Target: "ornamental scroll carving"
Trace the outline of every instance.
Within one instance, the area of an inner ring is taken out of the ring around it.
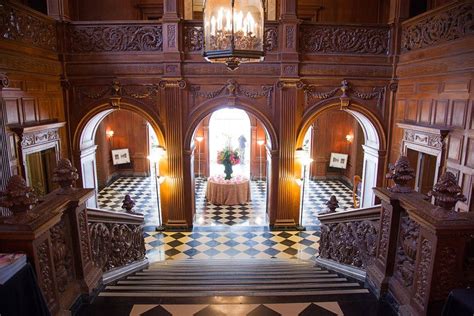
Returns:
[[[91,261],[90,254],[90,248],[88,232],[86,210],[84,210],[78,213],[78,220],[79,236],[80,234],[79,240],[81,248],[81,252],[82,258],[86,263],[90,261]]]
[[[381,229],[380,234],[380,238],[378,252],[378,258],[382,260],[386,260],[388,251],[389,235],[390,230],[391,220],[392,211],[385,208],[382,208]]]
[[[43,293],[45,297],[47,303],[50,307],[54,305],[56,300],[55,295],[55,291],[53,281],[54,274],[53,276],[51,259],[49,255],[50,247],[49,241],[50,240],[46,239],[37,247],[38,264],[40,268],[40,276],[37,277],[40,279],[40,285]]]
[[[162,29],[162,25],[138,24],[125,24],[121,25],[111,24],[103,24],[99,25],[71,25],[69,29],[69,50],[74,53],[109,52],[124,52],[131,51],[135,52],[140,51],[162,51],[163,46]]]
[[[54,262],[56,279],[58,290],[61,293],[65,291],[68,283],[74,278],[73,263],[73,259],[71,253],[69,244],[65,236],[70,236],[66,227],[64,217],[60,222],[53,227],[50,232],[52,245]]]
[[[198,52],[202,51],[204,44],[204,38],[203,29],[202,25],[184,25],[184,34],[185,50],[189,52]],[[270,26],[266,26],[264,32],[264,50],[267,52],[272,52],[278,50],[278,28],[275,24]]]
[[[193,104],[196,105],[196,98],[199,97],[207,99],[211,99],[215,98],[219,96],[244,96],[253,99],[257,99],[262,97],[266,97],[268,107],[272,105],[272,100],[273,86],[262,86],[260,91],[254,91],[248,90],[244,88],[234,79],[229,79],[225,85],[218,89],[213,91],[205,92],[200,91],[201,86],[195,85],[191,86],[190,90],[193,96]]]
[[[355,26],[346,26],[340,25],[336,26],[324,25],[304,25],[300,28],[302,36],[301,43],[303,52],[313,54],[352,54],[375,55],[387,55],[389,52],[389,28],[385,27]]]
[[[440,43],[454,40],[474,33],[474,4],[471,2],[458,4],[457,6],[449,8],[441,12],[435,12],[431,15],[427,16],[420,20],[416,20],[413,24],[402,25],[401,46],[403,52],[405,52],[432,46]]]
[[[429,276],[430,278],[430,270],[432,262],[432,245],[431,241],[427,239],[423,239],[421,243],[421,248],[420,259],[419,263],[417,267],[416,276],[416,287],[414,299],[420,306],[424,306],[427,299],[428,292],[430,283]]]
[[[447,246],[443,246],[439,251],[440,252],[436,255],[443,260],[439,260],[438,265],[436,269],[436,280],[432,281],[436,284],[433,289],[433,298],[436,300],[445,300],[448,296],[451,289],[460,288],[464,285],[459,282],[456,273],[457,260],[458,254],[455,248]]]
[[[143,236],[142,226],[134,224],[120,224],[100,222],[89,223],[93,262],[105,272],[118,267],[141,260],[145,259],[145,248]]]
[[[21,146],[24,148],[34,145],[45,143],[58,140],[59,138],[58,129],[53,129],[55,130],[48,130],[40,133],[30,134],[23,134],[21,142]]]
[[[338,262],[344,264],[352,265],[356,267],[364,269],[373,262],[376,254],[376,245],[378,234],[377,224],[376,221],[363,220],[343,223],[322,225],[321,229],[320,248],[320,258],[330,259]]]
[[[413,284],[413,278],[415,270],[415,263],[418,244],[418,240],[420,228],[419,224],[416,223],[407,216],[403,216],[400,221],[400,225],[396,256],[395,261],[396,262],[395,269],[395,275],[402,283],[404,287],[411,287]]]
[[[321,100],[329,99],[335,96],[340,93],[341,98],[346,98],[350,99],[351,96],[353,96],[363,100],[369,100],[376,99],[376,104],[378,108],[382,108],[384,102],[384,98],[386,90],[386,87],[376,87],[372,88],[372,91],[367,92],[358,90],[352,87],[346,79],[341,82],[341,86],[333,88],[329,90],[325,91],[319,91],[321,90],[318,86],[308,85],[304,85],[305,103],[307,106],[312,105]]]
[[[4,39],[16,41],[41,48],[55,51],[57,48],[57,36],[55,24],[55,21],[33,15],[30,13],[17,8],[8,2],[2,1],[0,4],[0,37]]]
[[[408,129],[404,129],[404,140],[410,142],[438,149],[442,149],[445,137],[441,135],[432,134],[428,133],[424,133]]]

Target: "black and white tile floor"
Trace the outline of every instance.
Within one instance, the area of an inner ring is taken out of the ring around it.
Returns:
[[[205,202],[205,194],[206,182],[198,180],[196,190],[196,213],[195,226],[192,232],[156,232],[155,228],[159,223],[157,208],[155,184],[150,177],[125,177],[117,180],[107,187],[100,191],[98,198],[99,207],[110,210],[123,211],[121,207],[124,196],[129,193],[136,203],[134,210],[145,215],[145,239],[147,256],[151,262],[156,261],[196,258],[194,259],[261,258],[277,258],[311,260],[317,253],[317,243],[319,239],[318,227],[319,223],[315,215],[326,208],[325,203],[332,194],[337,195],[341,208],[352,207],[352,193],[343,183],[336,181],[308,181],[305,196],[304,224],[309,228],[306,232],[292,231],[269,231],[266,210],[266,182],[252,181],[251,187],[252,201],[247,204],[231,206],[218,206]]]
[[[353,194],[351,189],[347,187],[344,183],[338,180],[307,180],[305,186],[303,220],[303,225],[308,226],[319,226],[318,214],[325,211],[327,208],[326,203],[330,198],[334,194],[339,202],[339,210],[344,210],[349,208],[353,208]]]

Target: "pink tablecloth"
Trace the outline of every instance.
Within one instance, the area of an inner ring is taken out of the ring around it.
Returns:
[[[208,201],[213,204],[230,205],[242,204],[246,203],[250,201],[250,187],[249,180],[245,180],[234,182],[225,181],[209,178],[207,184],[206,197]]]

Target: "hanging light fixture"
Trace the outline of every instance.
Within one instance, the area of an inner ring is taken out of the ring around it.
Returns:
[[[204,50],[203,55],[208,62],[225,63],[230,70],[238,68],[241,63],[254,62],[262,61],[264,57],[263,43],[264,29],[264,10],[262,0],[205,0],[204,9]]]

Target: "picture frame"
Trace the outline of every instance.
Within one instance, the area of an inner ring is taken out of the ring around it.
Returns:
[[[337,168],[342,169],[346,169],[347,167],[348,158],[348,154],[335,153],[331,153],[329,165],[329,167]]]
[[[118,149],[112,150],[112,155],[113,165],[116,165],[130,163],[130,159],[129,150],[128,148],[124,148],[122,149]]]

